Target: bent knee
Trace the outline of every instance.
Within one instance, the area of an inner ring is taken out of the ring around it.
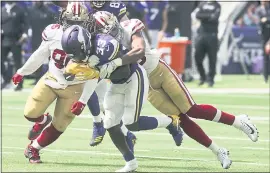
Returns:
[[[64,132],[71,123],[75,117],[76,116],[66,116],[63,118],[54,117],[52,123],[53,125],[58,131],[63,132]]]

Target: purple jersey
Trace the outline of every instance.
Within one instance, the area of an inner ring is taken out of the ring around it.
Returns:
[[[122,21],[121,20],[126,14],[126,5],[122,2],[118,1],[114,1],[112,2],[106,1],[106,2],[103,7],[99,8],[94,8],[94,10],[88,2],[87,5],[87,6],[90,13],[92,12],[99,11],[106,11],[111,13],[117,17],[118,21]]]
[[[97,34],[95,37],[94,48],[96,51],[95,55],[99,57],[100,63],[97,65],[99,66],[107,63],[116,58],[121,57],[121,55],[124,55],[128,50],[123,47],[120,43],[111,36],[106,34]],[[134,72],[135,72],[138,67],[137,63],[130,65],[131,71],[129,78]],[[122,83],[126,81],[122,81],[118,83]],[[117,83],[116,81],[115,83]]]
[[[160,30],[162,26],[163,16],[162,18],[163,12],[167,7],[168,9],[168,1],[147,1],[143,3],[145,7],[146,19],[147,24],[149,29],[156,30]]]

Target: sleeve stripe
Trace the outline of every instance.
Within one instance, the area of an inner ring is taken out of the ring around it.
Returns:
[[[140,31],[144,29],[146,27],[144,25],[140,25],[140,26],[135,27],[137,28],[134,27],[132,31],[133,34]]]
[[[121,9],[119,15],[117,16],[120,16],[125,13],[126,13],[126,7],[125,7]]]
[[[42,38],[44,41],[48,41],[47,37],[45,33],[46,32],[42,32]]]
[[[138,27],[143,23],[139,22],[132,28],[132,31]]]
[[[113,54],[109,57],[109,60],[115,59],[118,52],[119,52],[119,48],[120,46],[118,41],[114,40],[112,40],[111,43],[113,44],[114,50]]]

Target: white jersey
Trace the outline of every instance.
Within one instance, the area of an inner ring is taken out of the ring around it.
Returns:
[[[34,52],[21,69],[19,69],[17,73],[23,75],[27,75],[31,74],[37,70],[43,63],[45,61],[49,58],[49,67],[47,77],[45,80],[46,84],[53,88],[59,88],[63,89],[70,85],[81,83],[83,83],[86,81],[67,81],[64,76],[65,67],[69,61],[70,60],[67,56],[65,52],[63,50],[61,44],[61,40],[63,33],[63,28],[61,25],[57,24],[49,24],[44,30],[42,34],[42,38],[43,40],[39,48]]]
[[[129,19],[131,20],[124,21],[120,23],[120,24],[124,30],[123,38],[121,42],[121,44],[127,48],[127,49],[131,49],[132,37],[132,36],[134,33],[142,31],[145,27],[143,23],[140,20],[136,19]],[[159,60],[161,56],[159,52],[155,49],[151,49],[151,48],[147,41],[146,43],[145,54],[145,58],[141,59],[139,63],[143,66],[146,71],[148,75],[156,68],[159,62]]]

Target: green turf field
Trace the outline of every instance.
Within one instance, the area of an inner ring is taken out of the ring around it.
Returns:
[[[135,151],[139,164],[138,172],[198,172],[202,171],[233,172],[237,171],[241,172],[245,171],[252,172],[269,172],[269,92],[267,92],[268,85],[263,83],[261,76],[252,76],[248,79],[244,76],[224,76],[223,81],[217,83],[211,94],[206,94],[209,90],[206,86],[199,90],[195,83],[186,84],[194,92],[193,97],[197,103],[206,103],[213,104],[222,110],[236,114],[247,113],[257,126],[260,133],[259,141],[254,143],[244,134],[233,127],[201,120],[196,120],[206,132],[217,144],[230,150],[231,157],[233,164],[229,170],[223,170],[213,154],[209,151],[186,136],[181,147],[176,147],[171,137],[166,130],[162,129],[152,131],[136,133],[138,139],[135,147]],[[56,172],[91,172],[96,171],[100,172],[109,171],[111,172],[124,166],[124,162],[121,156],[112,143],[107,133],[102,144],[95,148],[88,146],[92,131],[92,121],[86,108],[81,117],[76,118],[69,128],[59,139],[59,140],[47,148],[41,151],[41,158],[44,163],[39,165],[30,165],[22,153],[29,142],[26,137],[31,124],[26,121],[23,116],[23,110],[26,99],[30,92],[28,89],[22,92],[4,91],[2,94],[2,171],[23,172],[23,171]],[[147,115],[156,115],[159,113],[148,103],[145,104],[142,114]],[[259,94],[254,93],[242,93],[245,91],[267,91]],[[235,92],[238,87],[237,93],[218,93],[222,91]],[[48,110],[52,113],[52,107]]]

